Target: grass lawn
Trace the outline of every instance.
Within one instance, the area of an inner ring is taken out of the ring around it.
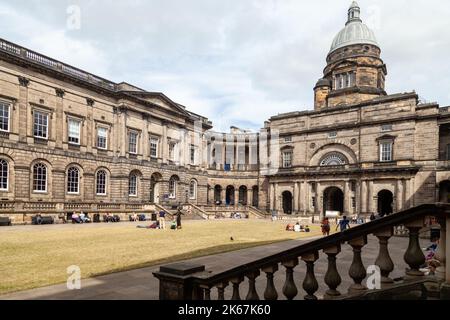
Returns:
[[[221,221],[184,221],[182,231],[138,229],[133,223],[110,224],[34,226],[12,227],[0,229],[0,294],[2,294],[66,282],[68,276],[66,272],[68,266],[75,265],[80,266],[83,278],[144,267],[191,258],[272,243],[280,241],[320,235],[319,226],[311,226],[311,233],[297,233],[284,231],[286,223],[257,220],[246,220],[238,221],[225,220]],[[229,240],[232,236],[234,241]]]

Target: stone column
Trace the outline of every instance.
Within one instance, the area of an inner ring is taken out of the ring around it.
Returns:
[[[299,211],[304,214],[305,214],[305,210],[306,206],[305,204],[306,204],[304,200],[305,200],[305,193],[306,195],[305,186],[305,181],[300,181],[299,204]]]
[[[349,211],[350,206],[350,204],[349,206],[351,196],[350,192],[349,181],[345,181],[344,186],[344,213],[346,214],[350,214],[350,209]]]
[[[279,202],[278,187],[278,183],[275,183],[274,186],[274,202],[275,204],[274,209],[278,211],[279,210],[280,210]]]
[[[307,181],[305,181],[305,186],[306,190],[305,197],[305,215],[309,212],[311,211],[311,204],[312,192],[311,183]]]
[[[269,206],[270,210],[274,210],[275,209],[274,192],[274,185],[275,184],[271,183],[269,185]]]
[[[167,124],[164,120],[162,123],[162,137],[160,142],[161,146],[160,145],[161,151],[161,155],[162,161],[163,163],[167,163],[168,151],[168,145],[167,128]]]
[[[298,214],[299,212],[299,184],[300,183],[296,182],[294,184],[294,191],[293,212],[294,214]]]
[[[374,202],[373,199],[373,181],[368,181],[367,201],[367,213],[369,213],[374,212],[373,207]]]
[[[316,200],[315,206],[314,213],[315,214],[319,213],[321,218],[324,214],[323,201],[323,193],[320,188],[320,183],[318,182],[316,182],[316,190],[315,194]]]
[[[396,212],[398,212],[402,210],[403,206],[403,185],[402,180],[397,180],[396,189]]]
[[[409,180],[405,180],[405,209],[407,209],[411,207],[411,179],[407,179]]]
[[[234,205],[237,206],[239,205],[239,187],[235,187],[234,194]]]
[[[361,185],[360,208],[361,206],[360,214],[367,213],[367,181],[363,180],[361,181]]]
[[[254,189],[250,188],[248,189],[247,190],[247,205],[249,206],[253,206],[253,190]]]

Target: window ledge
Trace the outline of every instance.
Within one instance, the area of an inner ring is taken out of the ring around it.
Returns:
[[[48,145],[48,139],[36,137],[34,137],[34,142],[35,144]]]

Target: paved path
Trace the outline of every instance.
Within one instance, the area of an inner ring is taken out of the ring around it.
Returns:
[[[159,266],[145,268],[82,280],[82,290],[68,291],[65,284],[57,285],[0,296],[0,299],[10,300],[15,299],[25,300],[29,299],[62,300],[126,300],[130,299],[145,300],[158,300],[159,288],[159,283],[152,273],[159,270]],[[295,240],[259,247],[192,259],[191,262],[203,264],[210,270],[219,271],[238,265],[284,250],[294,247],[313,239],[303,239]],[[397,269],[390,275],[394,278],[403,276],[406,266],[403,260],[403,254],[407,247],[407,238],[392,238],[389,246],[391,256]],[[339,288],[344,293],[352,282],[347,273],[353,257],[350,245],[344,245],[338,257],[338,269],[344,281]],[[376,238],[369,236],[369,243],[363,250],[363,261],[366,267],[374,262],[378,253],[378,242]],[[327,268],[327,260],[326,255],[322,254],[316,264],[315,272],[320,286],[318,296],[322,295],[326,289],[323,279]],[[301,260],[294,273],[294,277],[299,291],[297,298],[301,298],[305,295],[301,286],[305,273],[305,265]],[[283,298],[281,291],[284,283],[285,275],[284,268],[280,266],[280,270],[275,275],[275,285],[279,293],[279,297]],[[256,283],[258,293],[262,298],[265,287],[265,277],[263,273]],[[241,297],[245,298],[248,288],[247,280],[241,286]],[[226,299],[231,297],[231,285],[226,290]],[[216,295],[214,291],[211,298],[215,299]],[[424,242],[422,246],[428,244]]]

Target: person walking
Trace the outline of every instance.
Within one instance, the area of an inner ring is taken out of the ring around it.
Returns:
[[[325,217],[322,222],[321,227],[323,235],[324,236],[329,236],[330,234],[330,225],[329,218],[327,217]]]
[[[158,218],[159,224],[159,228],[163,230],[165,230],[166,226],[165,221],[165,216],[166,212],[163,210],[162,209],[159,213],[159,220]]]
[[[336,232],[338,228],[340,228],[340,232],[342,232],[350,228],[350,222],[345,215],[344,217],[343,215],[343,219],[339,221],[338,225],[336,227]]]
[[[178,208],[176,215],[176,221],[177,229],[182,229],[181,219],[181,215],[183,215],[183,214],[180,208]]]

